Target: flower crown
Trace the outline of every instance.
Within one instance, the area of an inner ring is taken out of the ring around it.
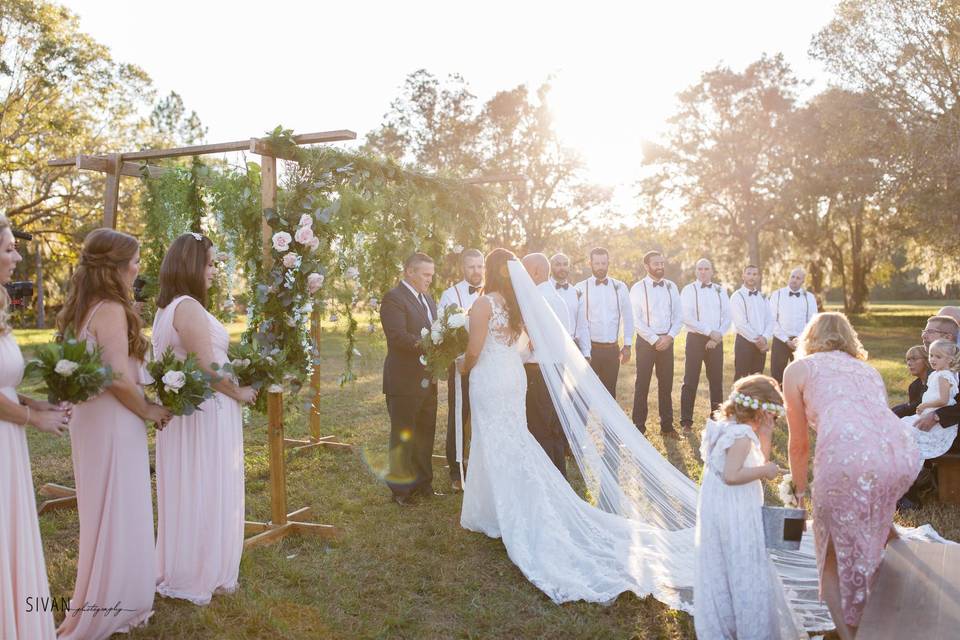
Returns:
[[[733,392],[730,397],[730,401],[734,403],[750,409],[767,411],[782,416],[785,412],[783,405],[770,402],[761,402],[757,399],[740,392]]]

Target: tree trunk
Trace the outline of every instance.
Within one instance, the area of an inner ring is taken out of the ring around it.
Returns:
[[[861,200],[858,204],[850,225],[851,255],[851,282],[850,301],[847,309],[848,313],[860,314],[864,312],[868,295],[867,278],[868,265],[864,250],[863,224],[864,204]]]
[[[761,273],[761,275],[763,271],[760,259],[760,249],[759,230],[753,227],[748,233],[747,239],[748,243],[748,251],[750,263],[757,266]]]
[[[818,306],[823,302],[823,285],[825,274],[822,263],[818,260],[811,260],[808,264],[807,269],[810,281],[809,289],[814,295],[818,302]]]
[[[36,326],[39,330],[45,328],[44,290],[43,268],[41,250],[41,244],[39,240],[35,243],[36,285]]]

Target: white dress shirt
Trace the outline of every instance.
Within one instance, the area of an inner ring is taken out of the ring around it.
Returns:
[[[586,312],[581,293],[574,284],[568,282],[560,285],[552,278],[549,281],[568,307],[572,324],[571,337],[576,340],[584,357],[589,358],[591,354],[589,333],[586,318]]]
[[[469,311],[472,305],[478,299],[480,286],[472,293],[468,290],[471,286],[466,280],[462,280],[445,290],[442,294],[438,306],[438,314],[442,317],[447,306],[457,305],[465,311]]]
[[[817,312],[816,300],[813,294],[800,287],[795,293],[787,286],[771,294],[769,301],[770,312],[773,318],[773,336],[785,343],[791,338],[799,336],[803,329],[809,321]]]
[[[608,276],[606,284],[598,285],[595,277],[591,276],[576,285],[581,294],[587,326],[588,341],[611,344],[619,341],[621,325],[623,330],[623,346],[632,346],[634,327],[634,320],[629,298],[628,289],[625,283]]]
[[[722,335],[727,333],[731,325],[730,302],[728,295],[724,287],[714,283],[709,283],[705,286],[698,280],[685,286],[681,292],[682,314],[682,320],[688,331],[708,336],[715,331]]]
[[[655,344],[661,335],[669,335],[674,338],[678,335],[682,327],[681,301],[677,285],[665,278],[656,283],[649,275],[633,285],[630,294],[633,315],[636,319],[636,333],[650,344]]]
[[[566,303],[556,290],[554,284],[550,281],[546,281],[537,285],[537,289],[541,294],[568,333],[572,333],[572,324],[569,310]],[[538,363],[535,351],[527,350],[522,356],[525,363]]]
[[[434,321],[433,315],[430,310],[429,304],[427,303],[426,298],[423,294],[419,293],[414,287],[404,280],[401,280],[401,282],[415,296],[421,305],[425,307],[429,322],[432,324]]]
[[[750,290],[743,286],[731,296],[731,312],[737,333],[752,342],[759,337],[764,337],[768,342],[772,339],[773,327],[773,319],[767,301],[758,289],[754,295],[750,295]]]

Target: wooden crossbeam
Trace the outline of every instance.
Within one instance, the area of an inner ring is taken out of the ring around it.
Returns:
[[[134,177],[141,177],[145,168],[150,177],[159,177],[169,170],[165,167],[124,161],[121,165],[120,172],[121,176]],[[86,155],[78,155],[76,159],[76,167],[81,170],[96,171],[106,173],[110,170],[108,160],[102,157]]]
[[[158,159],[215,154],[220,153],[251,150],[251,139],[247,140],[163,149],[145,150],[118,154],[125,160],[139,160]],[[318,132],[294,135],[292,140],[299,145],[326,143],[356,139],[356,133],[349,130],[332,130],[334,131]],[[48,162],[48,166],[69,166],[74,165],[76,161],[72,159],[55,159]],[[106,160],[109,156],[91,156]]]

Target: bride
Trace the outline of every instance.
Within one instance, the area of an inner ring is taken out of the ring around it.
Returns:
[[[469,473],[466,479],[461,517],[463,528],[502,539],[509,557],[533,584],[556,603],[578,600],[608,604],[628,590],[640,597],[651,595],[671,607],[693,613],[694,545],[698,491],[696,485],[667,460],[639,433],[590,368],[515,256],[505,249],[496,249],[487,256],[485,292],[470,309],[468,350],[457,366],[462,373],[471,373],[470,396],[473,429]],[[784,588],[775,589],[779,619],[764,637],[806,637],[802,631],[817,632],[834,628],[829,613],[819,598],[817,571],[811,536],[805,535],[799,551],[770,551],[770,559]],[[571,450],[585,482],[588,500],[580,498],[527,429],[525,413],[525,378],[521,350],[532,344]],[[901,537],[944,541],[927,526],[914,529],[899,529]]]

